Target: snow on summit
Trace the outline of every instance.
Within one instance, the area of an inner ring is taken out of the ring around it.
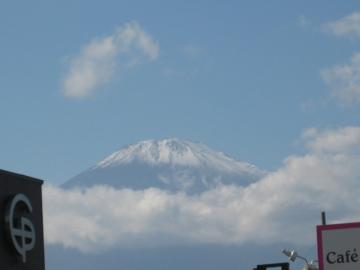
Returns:
[[[224,155],[223,153],[214,151],[202,144],[197,144],[187,141],[182,141],[178,139],[166,139],[158,141],[152,140],[143,141],[116,152],[98,163],[97,167],[115,166],[121,164],[127,164],[135,160],[154,165],[159,164],[168,164],[184,166],[214,166],[220,170],[229,171],[235,171],[239,170],[248,171],[257,171],[256,167],[247,163],[236,161]]]
[[[125,164],[135,160],[142,161],[151,164],[166,164],[189,165],[194,166],[199,165],[200,161],[193,150],[196,150],[197,145],[186,141],[181,141],[177,139],[166,139],[158,141],[152,140],[143,141],[116,152],[111,155],[99,163],[98,166],[102,167],[111,166],[117,164]]]
[[[227,184],[246,185],[260,178],[265,173],[253,165],[248,163],[235,160],[202,144],[199,144],[188,141],[172,138],[161,140],[150,140],[142,141],[119,150],[104,159],[94,166],[71,179],[62,186],[67,188],[76,187],[87,187],[100,184],[109,185],[118,188],[129,188],[140,189],[152,187],[156,187],[172,191],[183,191],[193,193],[197,193],[222,184]]]

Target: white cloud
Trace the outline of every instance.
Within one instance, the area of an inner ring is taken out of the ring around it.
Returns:
[[[69,66],[63,81],[63,92],[65,96],[73,98],[81,98],[89,96],[98,88],[110,80],[118,63],[119,55],[125,55],[129,57],[129,63],[138,63],[139,58],[144,57],[150,60],[157,59],[159,52],[159,46],[148,33],[143,30],[137,22],[130,22],[118,28],[112,35],[95,39],[81,49],[80,54],[70,59]]]
[[[324,31],[328,32],[335,35],[335,36],[342,37],[360,37],[360,12],[353,12],[353,13],[345,17],[333,22],[330,22],[323,24],[323,27]]]
[[[360,127],[345,127],[347,128],[342,128],[335,131],[333,130],[320,131],[314,128],[306,130],[304,133],[304,137],[307,141],[306,143],[309,148],[313,151],[318,153],[322,152],[335,153],[349,153],[353,152],[357,153],[360,152]]]
[[[360,53],[355,53],[348,64],[338,65],[331,68],[324,69],[321,71],[321,75],[326,84],[329,86],[332,92],[332,97],[334,98],[342,104],[346,104],[359,103],[360,101]]]
[[[315,227],[319,222],[319,215],[322,210],[328,211],[330,218],[341,220],[352,220],[360,215],[359,204],[360,180],[360,127],[347,127],[342,129],[322,131],[310,129],[304,133],[305,144],[309,146],[309,153],[303,156],[292,156],[286,159],[282,168],[268,175],[261,180],[246,187],[232,186],[223,186],[197,195],[175,194],[153,188],[137,191],[129,189],[116,190],[110,187],[98,186],[83,191],[77,190],[64,190],[51,186],[44,186],[44,202],[45,236],[47,244],[58,244],[79,249],[83,252],[96,252],[117,246],[128,247],[169,244],[194,243],[234,244],[287,242],[297,244],[315,244]]]

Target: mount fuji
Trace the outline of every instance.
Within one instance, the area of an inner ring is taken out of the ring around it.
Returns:
[[[188,141],[172,138],[172,139],[142,141],[124,148],[112,154],[93,166],[64,183],[62,187],[67,189],[76,187],[85,188],[97,185],[107,185],[117,188],[122,188],[143,189],[151,187],[155,187],[167,190],[173,192],[183,191],[189,194],[196,194],[220,185],[226,185],[231,184],[245,186],[261,178],[265,173],[252,164],[235,160],[220,152],[215,151],[204,145],[195,143]]]

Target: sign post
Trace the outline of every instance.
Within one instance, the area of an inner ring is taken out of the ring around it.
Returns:
[[[0,170],[0,270],[45,270],[44,253],[43,225],[42,206],[42,195],[41,188],[43,181],[26,176],[13,173],[6,171]]]
[[[317,238],[318,250],[319,270],[360,270],[360,222],[355,223],[334,224],[328,225],[323,225],[317,226]]]

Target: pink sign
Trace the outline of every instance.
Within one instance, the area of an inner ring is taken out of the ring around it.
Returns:
[[[336,224],[326,225],[321,225],[317,226],[317,244],[318,250],[319,270],[360,270],[360,222],[355,223]]]

